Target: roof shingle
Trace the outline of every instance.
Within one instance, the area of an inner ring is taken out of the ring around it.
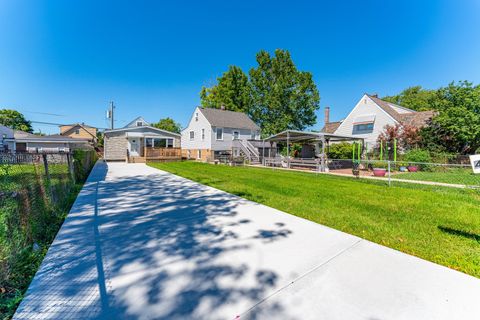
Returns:
[[[251,120],[245,113],[219,109],[211,108],[206,108],[200,107],[201,112],[207,119],[212,126],[219,127],[233,128],[255,130],[260,130],[260,127]]]

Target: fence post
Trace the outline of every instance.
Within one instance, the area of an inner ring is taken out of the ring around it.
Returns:
[[[48,163],[47,156],[46,154],[42,154],[43,161],[44,165],[45,173],[47,181],[47,182],[50,186],[50,177]]]
[[[74,185],[75,183],[74,165],[73,163],[71,155],[71,153],[67,153],[67,159],[68,167],[72,182],[73,182]]]
[[[391,163],[389,159],[388,164],[388,185],[390,188],[391,184]]]

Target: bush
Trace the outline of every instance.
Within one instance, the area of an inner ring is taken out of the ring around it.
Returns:
[[[413,149],[404,154],[403,161],[407,162],[426,163],[431,163],[432,159],[429,152],[427,150],[417,149]],[[414,164],[420,168],[420,169],[425,171],[430,169],[430,166],[425,164]]]
[[[351,159],[352,157],[352,143],[342,142],[341,143],[337,143],[329,145],[327,156],[328,154],[328,158],[333,159]]]

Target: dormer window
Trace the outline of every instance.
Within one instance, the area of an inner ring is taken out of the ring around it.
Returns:
[[[143,126],[143,122],[141,121],[137,121],[136,124],[137,127]]]

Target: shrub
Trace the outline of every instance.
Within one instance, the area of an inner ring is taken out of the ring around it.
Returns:
[[[431,163],[432,159],[429,152],[427,150],[417,149],[413,149],[404,154],[403,161],[408,162],[427,163]],[[424,164],[414,164],[416,165],[422,170],[429,170],[431,166]]]
[[[352,144],[350,143],[345,142],[341,142],[339,143],[331,144],[328,149],[328,157],[331,159],[351,159],[352,155]]]

